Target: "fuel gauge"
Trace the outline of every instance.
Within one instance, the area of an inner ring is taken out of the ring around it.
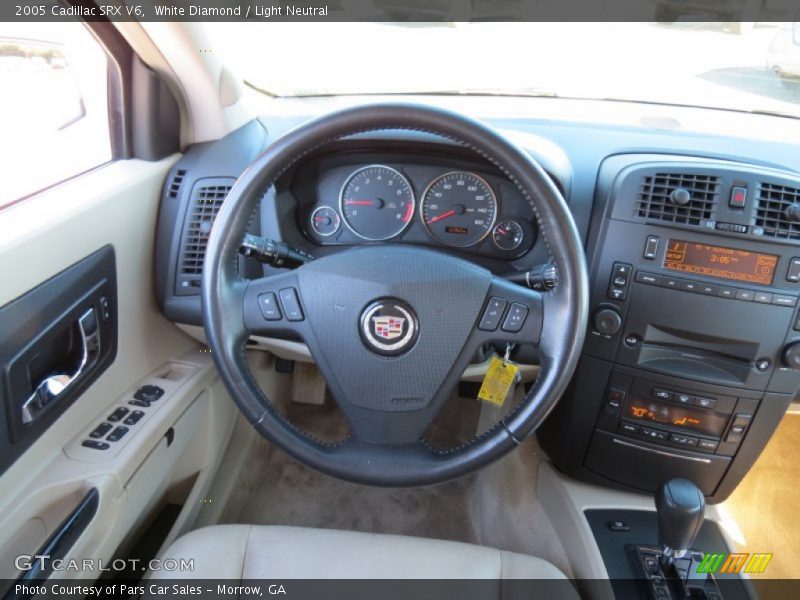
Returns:
[[[340,223],[340,218],[338,212],[333,208],[326,206],[321,206],[313,211],[311,218],[311,226],[315,233],[320,236],[327,237],[334,234],[339,229]]]
[[[517,222],[513,220],[505,220],[498,223],[494,228],[492,234],[492,238],[495,245],[500,249],[506,251],[511,251],[517,249],[522,243],[524,236],[524,232],[522,226]]]

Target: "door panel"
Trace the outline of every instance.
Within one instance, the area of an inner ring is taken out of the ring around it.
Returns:
[[[193,497],[199,502],[210,482],[232,431],[236,410],[220,382],[208,353],[201,353],[198,344],[161,315],[153,288],[153,249],[160,192],[167,173],[176,157],[156,162],[129,160],[114,162],[43,192],[0,212],[0,307],[23,306],[46,290],[47,302],[12,310],[24,335],[0,327],[0,347],[4,356],[23,356],[25,386],[4,393],[13,408],[7,413],[21,421],[19,404],[62,354],[79,358],[81,334],[77,321],[92,306],[101,315],[101,297],[109,298],[110,319],[100,324],[100,351],[82,385],[75,383],[74,396],[43,411],[28,434],[25,428],[0,427],[0,446],[12,447],[11,436],[16,434],[18,453],[0,477],[0,571],[8,577],[20,575],[8,558],[40,550],[93,488],[97,490],[97,506],[85,530],[72,541],[66,556],[110,560],[133,534],[132,527],[145,521],[146,511],[159,503],[159,495],[176,484],[174,478],[191,476]],[[116,407],[127,405],[140,385],[157,384],[166,390],[162,400],[127,433],[123,444],[89,459],[77,450],[90,431]],[[52,294],[49,285],[75,265],[83,272]],[[99,573],[65,572],[55,576],[91,578]],[[159,485],[141,486],[155,467]],[[67,365],[61,374],[73,375],[76,367]],[[39,353],[25,354],[31,340]]]
[[[117,347],[117,310],[115,259],[113,247],[108,245],[8,304],[0,308],[0,329],[3,333],[3,344],[0,350],[0,402],[6,408],[0,415],[0,431],[7,431],[8,436],[0,435],[0,474],[64,412],[115,359]]]

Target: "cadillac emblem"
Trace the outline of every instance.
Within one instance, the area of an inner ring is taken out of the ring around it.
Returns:
[[[411,348],[416,340],[419,328],[416,316],[412,308],[406,303],[400,300],[392,298],[386,298],[374,302],[367,306],[362,313],[360,321],[360,330],[361,336],[367,347],[374,352],[388,356],[394,356],[402,353]]]

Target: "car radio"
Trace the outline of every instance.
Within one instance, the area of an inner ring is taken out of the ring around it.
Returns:
[[[539,434],[544,448],[566,473],[596,482],[608,482],[652,493],[666,476],[687,477],[699,484],[708,497],[721,499],[760,451],[799,387],[800,377],[800,244],[800,221],[795,225],[775,207],[774,194],[764,197],[768,176],[753,168],[709,161],[637,162],[632,156],[608,159],[601,170],[597,193],[605,203],[604,216],[594,226],[595,249],[592,258],[591,311],[582,361],[570,391]],[[565,447],[563,440],[588,439],[583,450]],[[575,415],[577,408],[594,413],[578,420]],[[800,183],[794,183],[800,199]]]

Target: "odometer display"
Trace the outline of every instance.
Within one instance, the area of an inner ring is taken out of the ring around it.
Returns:
[[[444,174],[433,181],[426,190],[421,201],[421,219],[429,234],[438,241],[446,245],[456,247],[465,247],[475,245],[486,237],[492,229],[497,214],[497,202],[493,191],[485,180],[474,173],[462,171],[455,171]]]
[[[346,225],[360,237],[373,241],[385,240],[399,235],[407,226],[413,218],[415,207],[415,199],[410,183],[400,172],[390,167],[381,165],[372,165],[357,170],[349,176],[342,189],[340,199],[340,208]]]

